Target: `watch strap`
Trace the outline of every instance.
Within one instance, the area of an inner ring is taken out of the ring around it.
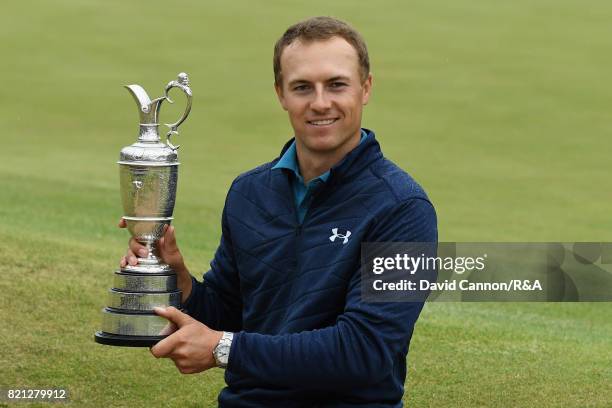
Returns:
[[[234,333],[228,332],[223,332],[222,336],[219,342],[213,351],[213,355],[217,366],[222,368],[226,368],[228,364],[229,356],[230,351]]]

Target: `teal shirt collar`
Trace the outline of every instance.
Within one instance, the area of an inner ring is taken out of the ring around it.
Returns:
[[[300,172],[297,158],[296,145],[295,141],[294,141],[285,152],[279,160],[276,165],[271,168],[276,169],[282,168],[290,170],[296,178],[301,184],[305,184]],[[329,177],[330,173],[329,170],[312,180],[313,181],[319,179],[325,183]]]
[[[291,179],[291,186],[299,223],[302,224],[312,201],[314,192],[324,184],[330,176],[329,170],[315,178],[305,185],[304,180],[300,173],[298,164],[295,139],[272,169],[286,169],[290,170],[293,176]],[[360,144],[369,136],[362,128]]]
[[[295,176],[300,183],[304,184],[304,180],[300,173],[297,158],[296,145],[295,140],[293,142],[285,152],[278,162],[271,169],[280,169],[284,168],[292,171]],[[311,181],[311,182],[318,179],[323,182],[327,181],[330,175],[330,171],[328,170]],[[361,130],[361,134],[360,145],[365,140],[368,135],[362,128]]]

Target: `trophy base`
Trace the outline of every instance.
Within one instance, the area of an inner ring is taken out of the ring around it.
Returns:
[[[133,336],[112,334],[100,331],[97,331],[94,336],[95,342],[100,344],[107,345],[129,347],[151,347],[168,336]]]

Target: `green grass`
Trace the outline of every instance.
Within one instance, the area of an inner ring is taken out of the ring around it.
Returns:
[[[114,226],[121,215],[116,161],[120,148],[136,140],[137,108],[122,84],[139,83],[154,96],[181,70],[190,73],[195,99],[192,114],[181,130],[181,169],[175,217],[180,243],[193,272],[205,271],[218,241],[220,213],[227,188],[236,175],[274,157],[292,132],[272,90],[271,50],[274,41],[290,23],[312,15],[334,15],[352,22],[368,40],[375,80],[373,96],[363,123],[376,131],[386,155],[408,170],[427,190],[437,208],[441,241],[612,241],[611,202],[612,96],[612,5],[608,2],[549,1],[391,2],[310,1],[152,2],[40,0],[5,3],[0,18],[2,144],[0,155],[0,385],[19,387],[69,387],[74,406],[213,406],[224,381],[220,369],[188,377],[179,374],[170,361],[153,359],[147,350],[103,347],[92,342],[115,267],[126,246],[127,234]],[[606,407],[612,400],[612,304],[439,304],[428,304],[416,328],[411,349],[405,399],[410,407]],[[183,108],[163,106],[162,120],[171,121]]]

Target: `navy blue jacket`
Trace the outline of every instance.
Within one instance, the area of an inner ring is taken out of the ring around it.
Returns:
[[[406,374],[406,357],[414,326],[423,303],[363,303],[360,292],[360,246],[362,242],[437,242],[436,213],[422,188],[406,173],[384,157],[372,131],[369,137],[332,169],[329,179],[316,194],[302,224],[298,223],[288,170],[272,168],[279,158],[239,176],[233,183],[228,193],[222,217],[222,233],[220,245],[202,284],[194,280],[192,293],[184,306],[193,317],[214,329],[235,332],[225,376],[227,385],[218,398],[223,407],[244,406],[349,406],[392,407],[401,406]],[[334,227],[339,237],[331,241]]]

